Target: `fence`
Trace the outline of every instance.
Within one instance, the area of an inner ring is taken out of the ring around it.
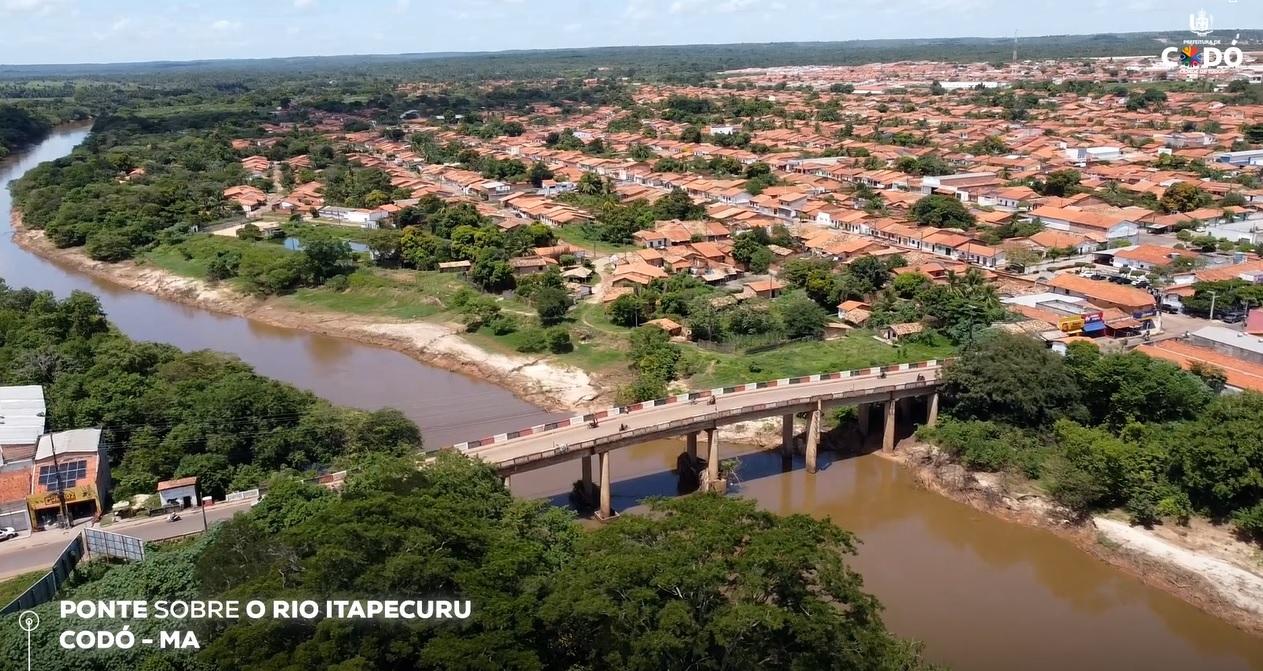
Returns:
[[[226,495],[224,501],[229,502],[258,499],[260,495],[260,491],[258,488],[239,492],[231,492]]]
[[[50,570],[23,593],[0,610],[0,615],[16,613],[53,600],[61,587],[68,579],[81,560],[89,553],[133,561],[144,560],[143,540],[132,537],[87,527],[80,535],[74,537],[54,562]]]
[[[82,535],[73,538],[54,562],[50,571],[42,577],[22,594],[0,610],[0,615],[6,615],[28,609],[40,604],[53,600],[62,584],[67,580],[85,553],[85,544]]]

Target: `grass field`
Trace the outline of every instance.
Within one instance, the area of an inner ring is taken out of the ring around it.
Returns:
[[[556,228],[557,237],[568,243],[596,253],[605,255],[630,251],[636,249],[636,245],[626,244],[615,244],[602,241],[589,237],[581,227],[576,225],[571,225]]]
[[[0,581],[0,606],[6,605],[19,596],[40,578],[48,572],[47,568],[34,571],[18,575],[2,581]]]
[[[840,371],[879,365],[919,361],[950,356],[954,350],[949,344],[912,344],[891,346],[876,340],[868,332],[858,332],[836,340],[799,342],[769,351],[755,354],[720,353],[692,348],[698,358],[696,367],[698,372],[684,382],[691,388],[711,388],[744,382],[762,381],[813,374]]]

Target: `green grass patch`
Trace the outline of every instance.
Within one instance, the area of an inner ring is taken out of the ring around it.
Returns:
[[[746,382],[761,381],[893,364],[945,358],[954,352],[949,344],[925,344],[915,343],[893,346],[877,341],[867,332],[858,332],[836,340],[799,342],[758,354],[719,353],[698,348],[690,348],[690,356],[695,358],[696,374],[684,381],[690,388],[699,389],[711,388]]]
[[[49,572],[46,568],[22,574],[0,581],[0,606],[6,605],[22,594],[44,575]]]
[[[598,254],[611,254],[625,252],[636,249],[637,245],[627,244],[618,244],[606,242],[592,237],[579,225],[567,225],[556,229],[558,238],[570,244]]]
[[[438,273],[417,273],[416,281],[410,281],[403,273],[389,274],[368,269],[360,269],[348,277],[347,289],[337,290],[327,287],[305,288],[281,299],[301,307],[358,315],[375,315],[408,320],[426,318],[442,312],[445,298],[457,290],[447,285],[448,278],[432,278]]]

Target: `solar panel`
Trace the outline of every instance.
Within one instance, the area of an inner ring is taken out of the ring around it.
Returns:
[[[45,487],[54,490],[58,487],[59,481],[57,470],[61,471],[60,483],[62,488],[67,488],[75,486],[79,480],[85,479],[87,474],[87,460],[78,460],[59,464],[59,470],[50,465],[41,466],[39,473],[39,483]]]

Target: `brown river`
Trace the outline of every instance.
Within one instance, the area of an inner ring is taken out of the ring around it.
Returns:
[[[756,453],[743,456],[737,494],[755,499],[769,511],[827,516],[863,541],[854,564],[886,608],[885,621],[899,635],[924,641],[928,657],[957,669],[987,670],[1136,669],[1263,670],[1263,642],[1094,558],[1048,532],[1002,521],[918,487],[910,475],[895,464],[872,455],[831,462],[811,477],[798,464],[784,473],[778,456]],[[170,343],[186,350],[211,349],[235,355],[266,375],[284,380],[340,404],[363,408],[398,407],[421,426],[428,444],[441,445],[535,424],[548,414],[487,383],[427,366],[399,353],[349,341],[268,326],[125,290],[58,266],[16,247],[8,236],[10,197],[3,189],[0,202],[0,275],[10,286],[46,289],[63,296],[76,288],[97,294],[113,322],[132,338]],[[661,441],[618,452],[612,461],[614,507],[629,509],[646,496],[675,494],[676,482],[670,471],[682,443]],[[61,128],[38,147],[0,163],[0,181],[8,182],[39,163],[65,155],[86,136],[87,128]],[[579,470],[577,462],[513,477],[512,488],[518,495],[551,499],[561,504]],[[750,449],[725,445],[725,452],[740,456]]]

